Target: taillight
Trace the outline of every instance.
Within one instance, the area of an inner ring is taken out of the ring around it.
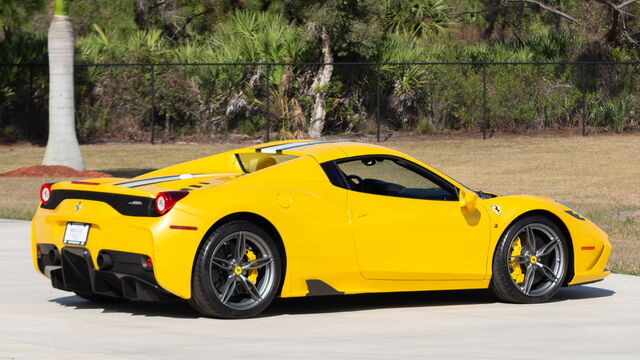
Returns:
[[[151,258],[149,257],[147,257],[145,261],[142,264],[142,266],[145,270],[149,271],[153,271],[153,262]]]
[[[54,183],[46,183],[41,186],[40,193],[40,199],[43,204],[47,204],[51,197],[51,191],[52,193],[51,187]]]
[[[177,202],[189,194],[189,192],[185,191],[169,191],[165,192],[161,192],[157,194],[155,201],[155,206],[156,212],[160,215],[167,213]]]

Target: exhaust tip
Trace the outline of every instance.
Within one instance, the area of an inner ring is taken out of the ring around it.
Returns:
[[[60,254],[58,250],[54,246],[48,253],[49,263],[53,265],[60,265],[61,261]]]
[[[100,252],[97,258],[97,264],[99,269],[102,270],[108,270],[112,268],[113,264],[111,257],[108,254]]]

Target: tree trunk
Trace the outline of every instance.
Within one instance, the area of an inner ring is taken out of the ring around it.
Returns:
[[[50,25],[48,37],[49,71],[49,133],[47,146],[43,162],[44,165],[63,165],[79,170],[84,170],[84,162],[80,150],[75,131],[74,80],[74,41],[71,21],[67,15],[59,15],[57,10]],[[58,3],[55,8],[58,10]]]
[[[147,21],[148,11],[147,6],[144,0],[136,0],[134,7],[134,19],[139,29],[147,29]]]
[[[322,27],[320,36],[322,40],[322,50],[324,57],[324,63],[327,63],[321,67],[310,89],[310,94],[315,97],[315,100],[311,111],[310,122],[308,133],[309,137],[315,139],[320,138],[325,122],[325,118],[326,112],[324,104],[326,91],[325,87],[327,86],[331,78],[333,70],[333,65],[327,64],[333,62],[332,54],[330,49],[329,38],[325,27]]]
[[[619,30],[620,11],[614,8],[613,8],[609,11],[611,11],[611,21],[609,30],[607,34],[606,39],[609,44],[614,44],[618,38]]]

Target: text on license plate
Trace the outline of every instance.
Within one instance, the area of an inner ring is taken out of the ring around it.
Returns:
[[[87,241],[90,224],[69,222],[66,225],[65,233],[64,234],[63,243],[67,244],[78,245],[85,245]]]

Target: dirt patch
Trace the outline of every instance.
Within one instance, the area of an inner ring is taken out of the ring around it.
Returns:
[[[94,171],[80,171],[64,166],[51,166],[40,165],[36,166],[24,167],[1,174],[0,177],[54,177],[77,178],[90,178],[111,177],[111,175],[102,172]]]

